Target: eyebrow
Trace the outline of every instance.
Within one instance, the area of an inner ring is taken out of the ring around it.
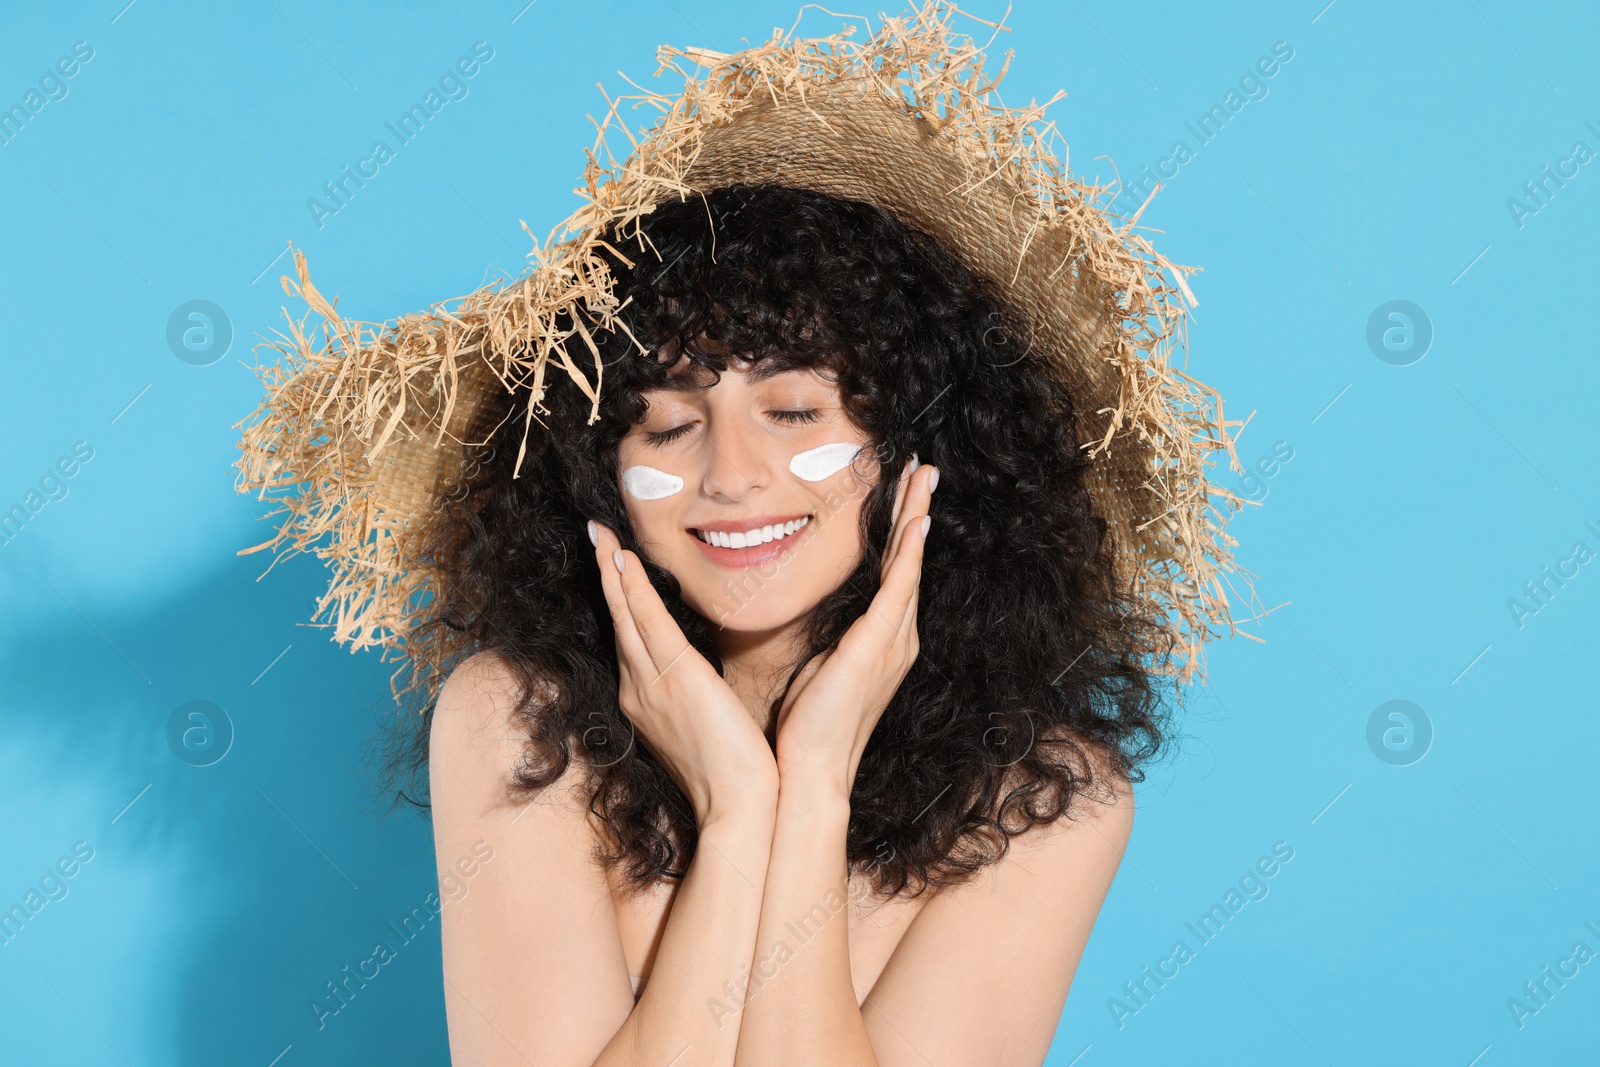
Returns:
[[[775,359],[763,359],[758,361],[745,373],[749,382],[756,383],[784,373],[810,369],[806,367],[794,366],[784,366]],[[662,388],[676,392],[698,392],[711,388],[710,381],[696,381],[685,374],[670,375]],[[697,372],[703,369],[696,366]]]

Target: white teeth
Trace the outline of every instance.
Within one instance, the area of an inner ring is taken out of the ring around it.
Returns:
[[[727,548],[740,549],[766,543],[792,535],[810,523],[809,516],[779,525],[769,525],[747,531],[736,532],[710,531],[694,531],[697,537],[708,544]]]

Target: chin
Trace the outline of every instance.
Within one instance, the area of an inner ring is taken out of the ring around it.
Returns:
[[[723,589],[706,591],[713,595],[705,597],[686,595],[685,599],[693,609],[719,628],[729,632],[757,635],[777,632],[792,625],[805,616],[820,602],[825,591],[812,595],[805,595],[793,590],[775,589],[770,581],[763,587],[752,577],[743,583],[731,578]]]

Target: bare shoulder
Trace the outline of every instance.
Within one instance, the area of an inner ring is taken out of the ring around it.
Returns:
[[[532,794],[508,788],[529,744],[529,720],[518,704],[522,688],[515,671],[494,655],[477,655],[463,662],[444,683],[430,731],[430,773],[435,846],[443,904],[442,949],[452,1062],[465,1065],[591,1063],[627,1016],[633,1004],[609,883],[595,859],[593,826],[587,812],[586,765],[574,758],[554,782]]]
[[[513,725],[514,712],[521,689],[516,673],[499,653],[488,651],[472,655],[457,666],[450,674],[441,690],[433,722],[433,733],[436,738],[442,731],[448,735],[463,730],[474,732],[499,732]],[[543,682],[535,700],[547,701],[555,689],[551,683]]]
[[[495,652],[482,652],[469,657],[453,670],[441,690],[430,725],[429,748],[430,789],[433,794],[476,807],[512,801],[507,788],[528,749],[529,735],[528,712],[521,709],[522,685],[512,667]],[[545,790],[551,798],[571,791],[581,778],[576,762],[560,780]],[[533,715],[553,698],[555,687],[548,682],[538,682],[532,696]]]
[[[1037,824],[1024,833],[1012,838],[1013,850],[1019,845],[1026,851],[1071,833],[1074,827],[1095,832],[1122,847],[1130,838],[1135,810],[1134,790],[1118,759],[1104,747],[1080,742],[1072,745],[1052,745],[1055,764],[1071,773],[1072,791],[1067,811],[1053,822]],[[1029,783],[1021,764],[1013,766],[1001,794],[1003,798],[1018,787]]]
[[[1039,938],[1038,947],[1054,943],[1068,979],[1129,846],[1135,814],[1133,786],[1109,753],[1084,745],[1074,761],[1075,786],[1066,812],[1054,820],[1037,824],[1011,839],[1006,855],[974,879],[963,902],[949,901],[951,910],[981,924],[996,923]]]
[[[1075,824],[1084,824],[1092,827],[1117,846],[1119,853],[1130,837],[1135,811],[1134,791],[1131,783],[1112,754],[1103,748],[1086,745],[1080,749],[1081,755],[1074,768],[1078,783],[1071,805],[1064,818],[1042,829],[1045,837],[1065,831]]]

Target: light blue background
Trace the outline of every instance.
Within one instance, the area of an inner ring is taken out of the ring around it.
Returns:
[[[1268,603],[1290,605],[1211,654],[1211,685],[1191,693],[1181,749],[1143,785],[1133,842],[1078,972],[1050,1063],[1542,1064],[1592,1061],[1600,1024],[1600,962],[1590,962],[1519,1028],[1506,1002],[1600,927],[1595,649],[1600,563],[1589,563],[1519,628],[1506,603],[1583,541],[1600,551],[1594,455],[1600,162],[1589,163],[1519,228],[1506,202],[1580,140],[1600,150],[1600,36],[1592,9],[1577,3],[1294,3],[1087,5],[1021,0],[996,51],[1018,49],[1002,95],[1012,105],[1069,91],[1053,111],[1080,172],[1105,178],[1155,162],[1279,40],[1295,54],[1158,195],[1141,220],[1174,261],[1200,265],[1189,369],[1225,395],[1248,464],[1284,441],[1294,454],[1231,527]],[[78,840],[95,856],[0,954],[0,1060],[34,1065],[440,1063],[447,1057],[436,921],[320,1032],[307,1002],[437,887],[427,822],[371,800],[368,741],[388,699],[388,667],[300,626],[323,573],[313,559],[292,560],[258,583],[265,558],[233,553],[266,537],[257,501],[233,494],[234,429],[258,399],[250,346],[280,326],[287,240],[306,249],[316,283],[352,317],[387,319],[524,269],[523,219],[541,239],[570,211],[601,94],[650,77],[660,41],[732,49],[794,22],[796,3],[543,1],[433,5],[261,0],[234,6],[98,2],[10,9],[0,41],[0,103],[9,108],[80,39],[95,56],[0,153],[4,373],[0,507],[10,508],[79,440],[95,455],[0,553],[3,619],[0,906],[10,907]],[[320,230],[305,205],[479,39],[495,51],[468,87]],[[1268,887],[1141,1006],[1122,989],[1156,961],[1279,840],[1295,850]],[[180,764],[166,745],[168,715],[193,698],[217,702],[237,727],[227,758],[206,769]],[[169,314],[195,298],[223,306],[237,333],[225,360],[200,368],[178,360],[164,340]],[[1436,334],[1425,359],[1404,367],[1380,361],[1365,342],[1369,314],[1393,298],[1422,306]],[[1436,734],[1420,762],[1392,767],[1368,749],[1367,719],[1391,698],[1419,704]],[[805,26],[825,33],[838,21],[813,11]]]

